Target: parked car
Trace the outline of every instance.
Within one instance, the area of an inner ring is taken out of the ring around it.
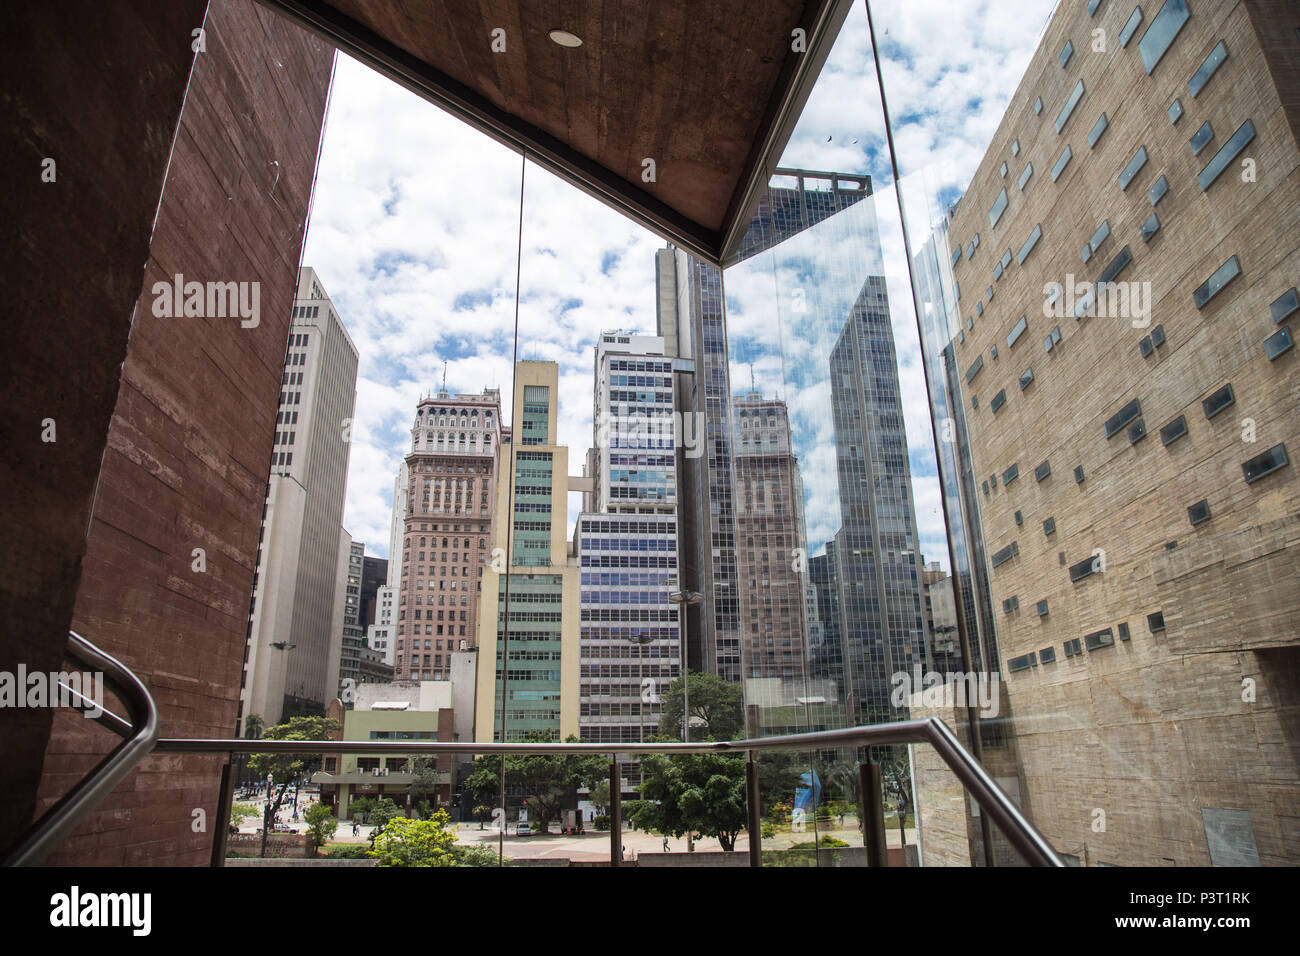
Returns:
[[[516,831],[516,835],[521,837],[533,835],[534,831],[529,823],[518,823]]]

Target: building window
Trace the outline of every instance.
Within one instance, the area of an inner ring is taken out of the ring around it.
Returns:
[[[1148,157],[1144,146],[1140,146],[1133,157],[1118,176],[1118,183],[1122,191],[1126,189],[1133,179],[1146,163]]]
[[[1210,515],[1207,499],[1203,499],[1187,508],[1189,520],[1193,527],[1209,519]]]
[[[1150,203],[1154,208],[1165,195],[1168,191],[1168,182],[1166,176],[1162,174],[1153,185],[1148,192],[1148,198]]]
[[[1289,330],[1283,326],[1265,340],[1264,345],[1266,357],[1272,362],[1293,347],[1293,342]]]
[[[1067,144],[1053,166],[1051,172],[1051,177],[1053,182],[1057,181],[1072,158],[1072,153],[1069,145]]]
[[[1227,384],[1203,400],[1203,408],[1206,419],[1211,419],[1221,412],[1235,403],[1235,397],[1231,384]]]
[[[1206,190],[1236,158],[1255,136],[1255,131],[1252,121],[1247,119],[1233,134],[1198,175],[1198,183],[1202,191]]]
[[[1055,121],[1056,132],[1060,134],[1081,98],[1084,92],[1084,84],[1081,78],[1072,90],[1070,95]]]
[[[1278,444],[1262,454],[1253,458],[1242,464],[1243,474],[1247,483],[1251,483],[1287,465],[1288,460],[1284,444]]]
[[[1293,287],[1270,304],[1271,315],[1275,324],[1281,322],[1300,308],[1300,297],[1297,293],[1297,289]]]
[[[1224,41],[1221,39],[1187,83],[1191,97],[1195,98],[1229,55]]]
[[[1017,255],[1017,262],[1022,265],[1028,256],[1042,236],[1041,224],[1037,224],[1034,228],[1025,242],[1021,247]]]
[[[1141,414],[1139,399],[1134,399],[1120,409],[1117,413],[1107,420],[1104,427],[1105,435],[1107,439],[1112,437]]]
[[[1143,16],[1140,6],[1136,6],[1121,31],[1119,38],[1121,48],[1126,48],[1132,37],[1142,22]]]
[[[1107,115],[1104,111],[1098,119],[1088,134],[1088,142],[1089,148],[1094,148],[1097,143],[1108,127],[1108,120]]]
[[[1139,41],[1138,48],[1146,73],[1150,76],[1190,17],[1190,13],[1186,0],[1166,0]]]
[[[1198,155],[1213,137],[1213,131],[1210,123],[1207,120],[1192,136],[1189,141],[1190,147],[1194,155]]]
[[[1178,418],[1161,428],[1160,433],[1163,446],[1168,446],[1187,434],[1188,430],[1186,422],[1185,416],[1179,416]]]

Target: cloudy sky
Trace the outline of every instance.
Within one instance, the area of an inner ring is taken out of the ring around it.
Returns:
[[[516,245],[521,216],[520,157],[340,53],[337,64],[303,263],[315,268],[361,353],[344,525],[370,554],[387,557],[394,474],[410,443],[409,429],[417,400],[446,381],[453,393],[498,386],[508,409],[514,348]],[[838,527],[826,357],[866,274],[884,272],[892,318],[922,552],[948,566],[917,335],[865,12],[855,4],[785,152],[782,166],[871,174],[874,194],[851,213],[726,273],[733,393],[749,392],[752,371],[758,390],[789,402],[805,485],[812,550]],[[954,5],[940,0],[880,0],[872,5],[913,241],[962,189],[980,160],[1055,5],[1048,0]],[[530,163],[524,177],[518,358],[555,360],[560,367],[560,441],[570,446],[574,470],[592,439],[592,348],[600,332],[614,327],[654,333],[654,253],[664,241]],[[881,249],[853,240],[871,222],[879,232]],[[802,289],[803,312],[794,304],[793,289]],[[811,259],[823,265],[815,276],[805,266]]]

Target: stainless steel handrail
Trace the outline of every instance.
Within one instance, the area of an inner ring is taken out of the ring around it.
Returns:
[[[37,865],[64,840],[79,824],[153,748],[159,734],[158,713],[151,695],[135,674],[118,661],[75,632],[69,631],[66,652],[68,657],[104,676],[104,682],[120,699],[128,711],[129,723],[108,711],[94,719],[126,737],[34,824],[26,837],[3,860],[3,866]],[[59,684],[77,698],[80,706],[99,704]]]
[[[875,745],[924,743],[931,745],[1025,860],[1033,865],[1063,867],[1065,862],[966,749],[941,719],[932,718],[817,732],[730,741],[635,743],[563,743],[308,741],[228,739],[159,739],[154,749],[159,753],[217,753],[358,754],[569,754],[578,753],[623,755],[829,749]]]

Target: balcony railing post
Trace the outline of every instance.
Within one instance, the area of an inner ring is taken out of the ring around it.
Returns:
[[[620,866],[622,861],[621,797],[621,778],[620,765],[616,754],[611,758],[609,779],[610,801],[611,866]]]
[[[234,753],[227,754],[227,761],[222,767],[216,819],[213,823],[214,835],[212,854],[210,866],[216,868],[224,867],[227,852],[229,831],[233,803],[234,777]]]
[[[754,753],[751,749],[748,753],[746,768],[747,814],[748,819],[749,865],[753,867],[761,867],[761,810],[758,766],[754,758]]]
[[[880,765],[872,761],[865,761],[859,764],[860,789],[862,796],[862,816],[863,842],[867,850],[868,866],[875,867],[887,867],[888,863],[883,803],[882,780]]]

